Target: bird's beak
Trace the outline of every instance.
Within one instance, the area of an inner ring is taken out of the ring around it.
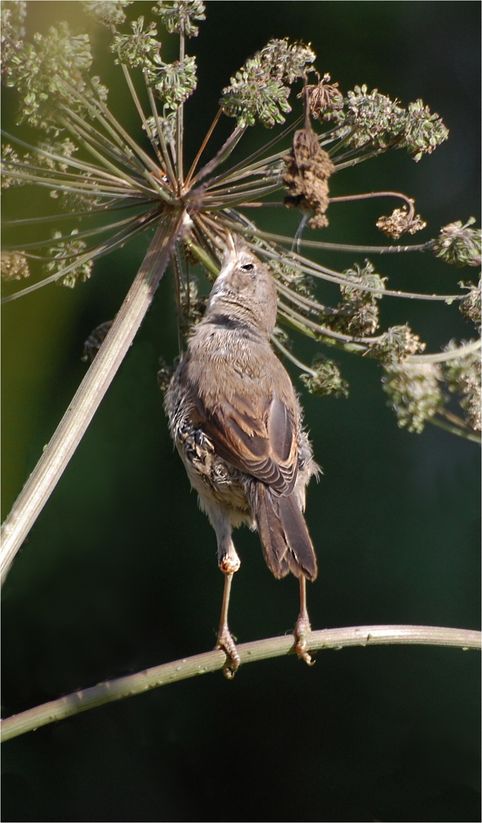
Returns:
[[[236,244],[235,239],[231,233],[228,233],[226,237],[226,243],[223,256],[221,271],[223,272],[226,268],[231,267],[237,254]]]

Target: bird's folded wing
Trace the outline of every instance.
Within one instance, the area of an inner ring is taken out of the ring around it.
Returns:
[[[293,417],[285,403],[275,395],[259,398],[234,395],[229,399],[220,399],[214,409],[206,409],[199,399],[197,404],[204,430],[212,440],[216,453],[239,470],[266,484],[271,490],[280,495],[290,494],[295,484],[298,470],[298,451],[295,425]]]

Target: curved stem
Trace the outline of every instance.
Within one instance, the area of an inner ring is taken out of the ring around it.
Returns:
[[[1,579],[4,580],[16,554],[58,482],[82,438],[90,422],[124,358],[151,303],[158,284],[166,269],[173,244],[182,226],[184,212],[173,212],[158,227],[138,272],[111,328],[59,425],[16,501],[2,528],[2,546],[0,562]]]
[[[225,663],[225,654],[219,650],[209,652],[167,663],[81,690],[12,716],[2,721],[2,740],[6,741],[49,724],[117,700],[143,693],[148,690],[222,669]],[[478,631],[443,627],[399,625],[375,625],[328,629],[310,632],[306,639],[307,651],[336,650],[356,646],[390,645],[399,644],[440,646],[460,648],[464,650],[479,649],[481,644],[481,635]],[[285,635],[242,644],[237,647],[242,664],[288,655],[293,649],[293,636]]]
[[[293,355],[279,340],[276,335],[272,335],[271,339],[271,343],[281,352],[283,356],[291,362],[301,371],[309,374],[313,377],[316,377],[316,372]]]
[[[421,363],[437,363],[449,361],[449,360],[462,358],[475,353],[482,347],[482,340],[478,339],[458,348],[431,354],[419,355],[413,355],[407,358],[406,361],[409,365],[411,363],[417,365]]]
[[[328,251],[335,251],[351,253],[386,254],[395,254],[411,252],[424,252],[431,249],[433,243],[432,239],[421,244],[379,246],[355,244],[332,243],[319,241],[312,241],[305,239],[299,244],[308,248],[313,248]],[[264,239],[282,243],[292,244],[292,237],[288,236],[280,235],[271,232],[259,231],[256,234]]]
[[[386,197],[390,197],[404,200],[408,207],[409,211],[409,220],[413,219],[415,212],[413,199],[400,192],[390,191],[377,191],[373,192],[370,192],[352,195],[337,196],[329,198],[329,204],[347,202]]]

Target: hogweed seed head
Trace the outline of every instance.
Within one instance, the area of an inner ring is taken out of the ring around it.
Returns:
[[[291,85],[295,80],[304,76],[308,68],[315,58],[314,52],[308,47],[301,44],[290,44],[286,38],[270,40],[267,45],[246,62],[242,68],[230,79],[230,85],[223,89],[220,104],[225,114],[237,118],[239,126],[253,126],[258,119],[266,128],[285,121],[284,115],[292,110],[288,100]]]
[[[318,119],[328,111],[339,110],[343,107],[343,95],[339,89],[337,82],[331,84],[331,76],[326,72],[320,81],[315,85],[307,84],[298,97],[298,98],[307,96],[309,113],[314,119]]]
[[[439,236],[433,243],[432,247],[436,256],[441,258],[447,263],[459,266],[480,266],[481,260],[481,236],[480,231],[470,227],[475,223],[475,218],[470,217],[464,225],[461,221],[456,221],[445,226],[441,230]]]
[[[124,64],[131,68],[141,68],[148,70],[153,66],[159,54],[161,43],[158,39],[157,25],[152,21],[145,25],[144,17],[140,16],[130,24],[132,30],[131,34],[117,33],[113,38],[111,49],[117,56],[116,62]]]
[[[427,224],[418,214],[412,214],[407,205],[393,210],[390,216],[381,216],[376,223],[377,228],[390,237],[394,239],[399,239],[403,234],[407,233],[412,235],[425,228]]]
[[[382,381],[383,389],[389,398],[389,404],[395,413],[397,418],[399,427],[404,428],[411,432],[421,433],[426,423],[443,407],[443,396],[439,385],[440,375],[439,366],[429,363],[418,365],[397,365],[387,366]]]
[[[87,13],[94,17],[97,22],[111,29],[115,29],[124,23],[126,18],[124,9],[133,4],[134,0],[83,0],[82,4]]]
[[[378,328],[379,318],[379,311],[378,302],[382,298],[385,287],[386,279],[375,272],[374,265],[367,259],[363,267],[356,264],[343,273],[348,283],[340,286],[341,301],[334,308],[327,310],[326,315],[329,321],[330,327],[356,337],[373,335]],[[379,289],[379,292],[366,291],[363,286]]]
[[[460,407],[464,410],[467,424],[475,431],[481,431],[481,371],[480,352],[476,352],[456,358],[452,358],[445,361],[442,366],[443,374],[450,392],[458,398]],[[452,352],[464,346],[464,341],[459,342],[451,340],[444,349],[448,352]]]
[[[156,4],[152,7],[153,12],[160,17],[168,32],[173,33],[181,33],[188,37],[194,37],[198,35],[199,28],[195,23],[206,20],[205,11],[205,4],[199,0],[157,0]]]
[[[49,251],[50,255],[50,259],[45,268],[49,275],[59,272],[65,267],[66,261],[70,264],[86,250],[86,244],[83,240],[74,238],[79,231],[75,229],[70,233],[73,239],[63,240],[60,241],[61,233],[55,231],[53,240],[59,239],[59,242],[51,247]],[[68,274],[58,280],[58,283],[69,288],[74,288],[78,282],[85,282],[91,277],[93,266],[93,260],[80,261]]]
[[[477,285],[469,284],[466,287],[464,283],[460,283],[461,287],[468,288],[469,290],[467,294],[460,302],[460,310],[463,315],[474,324],[479,332],[480,334],[482,319],[481,314],[481,303],[482,281],[481,279]]]
[[[381,336],[371,347],[370,354],[378,359],[383,363],[387,365],[401,363],[408,357],[424,352],[425,344],[420,340],[419,336],[413,333],[408,324],[391,327],[385,332]]]
[[[342,376],[339,367],[334,361],[319,355],[313,361],[310,372],[300,374],[300,379],[311,394],[322,396],[332,396],[336,398],[347,398],[350,390],[347,382]]]
[[[11,252],[2,252],[0,259],[1,276],[3,281],[7,282],[24,279],[30,277],[30,272],[27,257],[23,252],[13,251]]]

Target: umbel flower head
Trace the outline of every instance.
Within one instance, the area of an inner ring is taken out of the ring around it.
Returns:
[[[225,81],[212,122],[192,161],[186,165],[184,139],[189,123],[185,105],[197,89],[197,62],[191,46],[207,13],[201,0],[157,0],[149,15],[136,16],[136,4],[125,0],[82,2],[85,12],[108,33],[113,61],[140,122],[137,133],[126,127],[109,107],[109,88],[97,74],[89,36],[62,22],[26,39],[26,3],[4,1],[2,7],[3,82],[18,93],[17,123],[38,130],[39,141],[26,143],[16,135],[6,134],[2,151],[3,187],[39,186],[55,199],[59,209],[45,238],[6,250],[2,277],[14,285],[31,274],[32,284],[10,292],[5,299],[12,300],[54,282],[72,287],[93,275],[95,259],[123,246],[138,234],[169,226],[168,246],[174,275],[180,341],[199,317],[204,306],[202,271],[209,279],[216,278],[228,234],[238,234],[271,267],[279,292],[278,328],[272,342],[300,371],[307,390],[339,397],[347,395],[347,384],[336,361],[319,352],[321,346],[379,360],[385,389],[401,426],[419,432],[427,420],[445,425],[446,403],[458,398],[462,417],[451,427],[464,435],[473,427],[472,377],[455,378],[454,363],[465,376],[465,358],[472,358],[481,345],[476,339],[432,355],[424,352],[425,344],[401,317],[400,323],[384,329],[381,309],[386,300],[407,298],[458,305],[468,318],[476,317],[476,286],[464,282],[458,294],[409,293],[391,287],[388,274],[373,263],[372,255],[410,252],[429,253],[452,265],[475,266],[480,259],[480,238],[471,219],[444,226],[436,236],[416,245],[349,246],[326,243],[321,233],[336,217],[336,203],[380,197],[398,201],[391,214],[380,217],[376,226],[394,241],[426,228],[410,195],[392,191],[336,195],[337,179],[356,165],[392,150],[404,150],[416,161],[433,152],[449,135],[441,117],[420,100],[406,104],[362,83],[345,92],[329,74],[317,71],[312,46],[284,38],[272,38]],[[300,222],[295,238],[264,232],[254,219],[261,206],[299,210]],[[361,260],[336,270],[302,253],[301,248],[362,255]],[[245,131],[258,124],[268,130],[265,145],[244,159],[231,160],[235,147],[240,158]],[[311,339],[316,353],[311,367],[294,355],[288,333]],[[208,156],[211,137],[222,119],[232,128],[218,151]],[[175,60],[166,43],[174,37],[180,46]],[[30,220],[48,225],[48,215]],[[442,367],[447,358],[453,369]]]

